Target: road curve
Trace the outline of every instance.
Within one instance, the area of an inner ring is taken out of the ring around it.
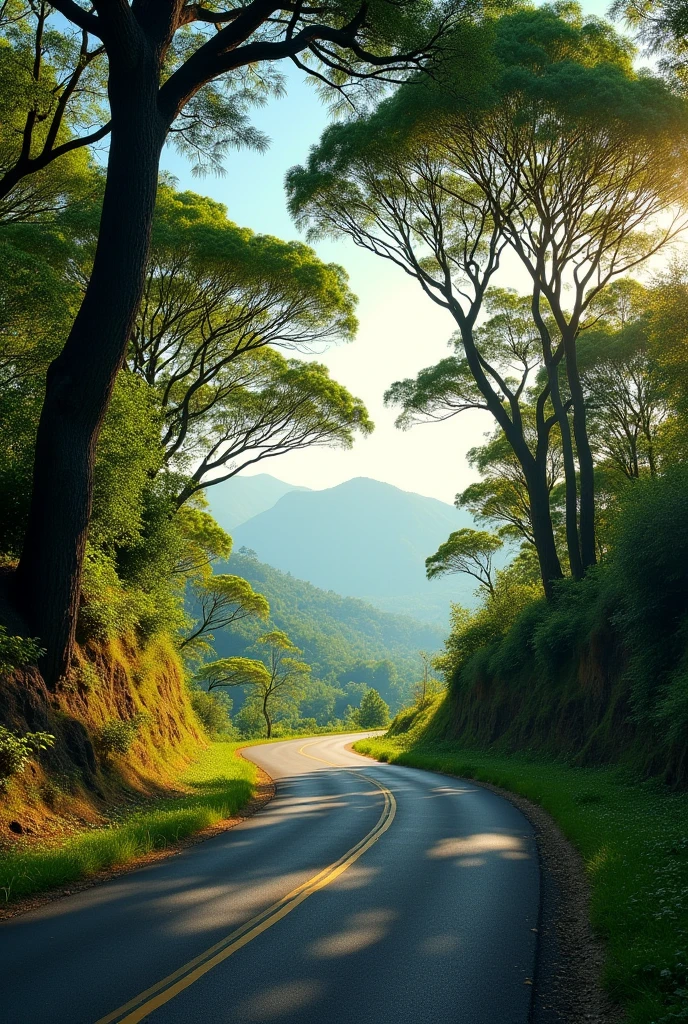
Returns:
[[[1,1015],[8,1024],[197,1024],[459,1024],[527,1024],[530,1012],[539,906],[538,858],[531,827],[518,810],[504,799],[475,785],[432,773],[372,762],[347,749],[353,735],[293,740],[249,748],[244,753],[277,780],[276,796],[266,808],[237,827],[173,857],[0,924]]]

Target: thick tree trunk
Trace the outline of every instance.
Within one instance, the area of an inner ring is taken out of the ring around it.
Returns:
[[[166,132],[157,110],[157,69],[151,56],[135,73],[111,74],[112,135],[98,245],[89,285],[64,349],[50,367],[36,445],[32,499],[24,548],[16,576],[18,600],[33,631],[47,651],[42,667],[47,684],[53,687],[70,664],[80,595],[81,576],[92,498],[95,448],[117,374],[125,358],[127,342],[141,296],[156,194],[159,159]]]
[[[580,532],[580,548],[583,572],[596,563],[595,522],[595,496],[594,463],[587,430],[585,399],[578,369],[575,337],[566,337],[565,342],[565,353],[567,377],[573,405],[573,428],[578,458],[580,489],[580,510],[579,514]]]

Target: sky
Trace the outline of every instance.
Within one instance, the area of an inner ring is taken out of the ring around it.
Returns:
[[[423,294],[417,282],[392,265],[345,240],[318,242],[314,247],[322,260],[342,264],[350,276],[350,287],[358,297],[359,333],[354,341],[317,354],[335,378],[364,402],[377,427],[370,437],[358,439],[349,451],[317,448],[269,459],[247,470],[246,474],[266,472],[292,483],[318,489],[330,487],[356,476],[367,476],[449,502],[477,476],[466,460],[466,453],[481,442],[492,427],[491,416],[481,411],[467,411],[447,422],[418,425],[406,432],[394,428],[395,412],[383,406],[383,393],[393,381],[413,375],[449,354],[447,343],[454,330],[454,319]],[[300,237],[287,209],[283,177],[291,166],[302,163],[328,123],[328,112],[316,92],[298,73],[288,75],[286,95],[253,112],[253,121],[272,141],[265,154],[244,150],[227,154],[225,176],[193,176],[189,163],[169,146],[161,165],[175,176],[179,187],[212,197],[226,205],[229,218],[242,226],[288,239]],[[506,264],[498,283],[503,286],[526,290],[526,275],[513,259]],[[610,0],[585,0],[581,5],[586,13],[603,15]]]

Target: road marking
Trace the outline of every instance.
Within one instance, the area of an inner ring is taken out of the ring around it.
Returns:
[[[315,743],[305,744],[299,749],[298,753],[305,757],[324,763],[330,766],[337,767],[348,767],[346,766],[339,765],[332,762],[316,756],[305,752],[305,748],[316,744],[321,741],[315,741]]]
[[[261,913],[255,916],[223,939],[168,976],[111,1013],[99,1019],[95,1024],[135,1024],[172,999],[234,953],[282,919],[314,893],[330,884],[370,848],[390,828],[396,812],[396,801],[391,791],[376,780],[364,775],[358,776],[378,788],[384,795],[384,807],[376,825],[363,839],[340,858]]]

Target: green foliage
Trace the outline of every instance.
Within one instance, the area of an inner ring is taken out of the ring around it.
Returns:
[[[445,654],[437,662],[449,680],[455,731],[467,743],[498,744],[509,749],[537,748],[576,755],[583,761],[632,759],[643,771],[661,774],[674,784],[685,785],[688,726],[688,660],[685,653],[688,634],[688,475],[685,466],[668,469],[663,476],[640,478],[619,496],[610,549],[603,564],[581,581],[566,579],[556,586],[553,601],[539,600],[536,587],[516,564],[498,576],[495,601],[491,597],[474,615],[456,608]]]
[[[301,652],[282,630],[272,629],[257,638],[253,648],[259,658],[235,657],[225,658],[202,665],[196,674],[196,682],[210,689],[227,686],[242,686],[248,690],[248,703],[261,710],[266,726],[268,739],[272,734],[272,726],[277,717],[291,717],[305,693],[305,686],[309,678],[311,670],[308,664],[298,659]]]
[[[350,682],[374,686],[395,710],[409,697],[418,673],[418,649],[437,650],[442,642],[441,631],[408,618],[383,612],[359,600],[324,591],[260,562],[251,551],[235,551],[226,568],[250,582],[254,590],[265,595],[270,605],[271,622],[292,637],[312,667],[313,677],[344,691]],[[230,630],[217,632],[213,646],[221,656],[250,654],[250,648],[260,628],[245,619]],[[341,718],[348,699],[338,698],[335,715]]]
[[[427,579],[449,574],[460,573],[468,574],[478,581],[480,587],[489,592],[494,591],[493,574],[493,556],[504,544],[499,536],[487,532],[464,528],[451,534],[447,541],[440,545],[436,553],[425,560]]]
[[[144,723],[143,715],[138,715],[129,720],[117,719],[112,719],[105,723],[101,729],[98,738],[100,747],[105,755],[118,754],[123,755],[127,753],[137,736],[141,727]]]
[[[263,595],[255,592],[249,582],[240,577],[227,574],[217,574],[194,582],[190,589],[192,608],[196,609],[198,617],[191,632],[181,640],[180,646],[187,657],[196,657],[213,651],[212,643],[218,630],[226,629],[248,617],[267,621],[270,610],[269,603]]]
[[[162,465],[162,447],[160,441],[160,418],[154,392],[146,383],[123,370],[118,377],[98,443],[96,459],[92,516],[89,531],[89,540],[92,547],[111,555],[119,548],[131,546],[142,536],[145,510],[146,490]]]
[[[665,744],[684,746],[688,723],[688,662],[686,641],[688,634],[688,468],[675,467],[658,480],[645,480],[626,492],[609,567],[609,592],[619,600],[614,619],[630,654],[629,673],[632,685],[632,702],[637,715],[657,726]]]
[[[0,791],[5,789],[10,779],[24,770],[30,760],[40,751],[48,748],[54,744],[54,736],[45,732],[30,732],[23,735],[17,735],[0,725]]]
[[[5,673],[28,664],[36,663],[43,653],[36,640],[8,634],[6,627],[0,624],[0,673]]]
[[[232,734],[233,724],[230,715],[232,707],[232,700],[223,692],[209,692],[192,685],[189,691],[190,701],[195,713],[208,735],[214,738],[220,735],[227,736]]]
[[[386,727],[390,722],[389,707],[377,691],[371,688],[367,690],[362,699],[360,707],[355,717],[358,726],[363,729],[377,729]]]

